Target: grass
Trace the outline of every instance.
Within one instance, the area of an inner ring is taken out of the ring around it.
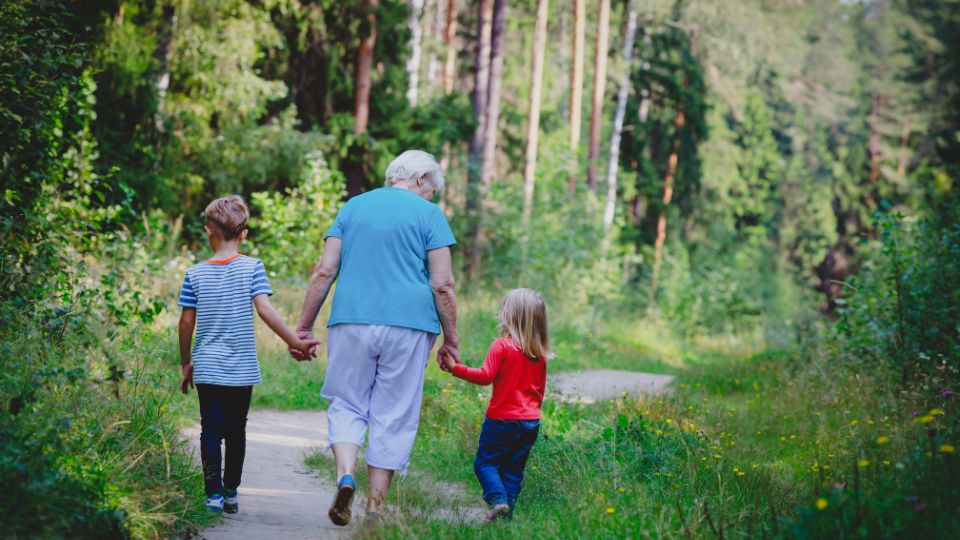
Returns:
[[[620,398],[588,406],[550,401],[544,404],[543,428],[528,465],[523,494],[514,521],[483,528],[450,517],[483,505],[471,464],[490,390],[459,381],[433,367],[427,370],[421,424],[409,476],[390,492],[397,517],[381,529],[361,531],[360,536],[396,538],[607,537],[725,538],[824,537],[843,531],[850,537],[873,538],[883,531],[908,531],[934,539],[958,531],[957,406],[946,396],[938,403],[890,391],[889,375],[873,366],[868,373],[839,364],[834,350],[766,351],[752,340],[675,338],[662,320],[604,322],[585,328],[559,310],[552,315],[555,358],[550,371],[607,368],[675,374],[672,394],[654,398]],[[0,454],[0,472],[9,484],[26,491],[11,494],[0,507],[0,521],[36,537],[72,536],[155,538],[208,525],[215,519],[202,510],[202,474],[178,435],[178,427],[198,419],[196,396],[177,394],[176,310],[171,309],[155,320],[72,333],[53,350],[40,329],[4,336],[3,356],[13,359],[0,383],[0,398],[10,406],[0,417],[0,432],[17,434]],[[279,340],[257,322],[257,338],[264,380],[254,391],[254,408],[322,409],[323,349],[313,363],[294,363]],[[478,365],[496,333],[496,302],[482,297],[462,300],[460,322],[464,362]],[[275,282],[275,303],[291,324],[298,310],[303,288]],[[327,474],[333,473],[328,457],[316,455],[308,463]],[[15,480],[27,470],[43,483]],[[27,516],[10,500],[35,510]],[[164,281],[157,290],[176,289]],[[73,508],[66,517],[58,508]]]
[[[905,402],[884,389],[890,387],[885,373],[866,375],[830,364],[828,355],[790,351],[755,352],[751,346],[737,356],[708,342],[705,350],[676,348],[662,363],[643,359],[638,364],[658,366],[677,375],[672,394],[654,398],[622,398],[587,406],[545,402],[542,433],[531,457],[515,520],[489,528],[434,517],[452,507],[449,501],[419,494],[432,481],[442,481],[475,498],[461,506],[482,505],[471,465],[488,392],[433,370],[428,371],[420,430],[410,466],[424,475],[409,488],[401,482],[389,501],[399,508],[397,521],[362,537],[412,538],[426,536],[442,538],[561,537],[607,538],[634,537],[756,538],[833,536],[843,531],[851,537],[869,538],[896,529],[928,532],[924,537],[948,537],[959,528],[952,505],[958,500],[955,487],[936,485],[936,476],[956,474],[958,464],[947,433],[956,408],[948,401],[920,423],[892,404]],[[633,350],[641,357],[666,345],[643,344],[638,334],[600,335],[555,333],[558,350],[576,350],[579,343],[601,342],[609,344],[578,367],[624,367]],[[930,516],[919,515],[917,504],[940,509]],[[926,440],[932,427],[942,430],[935,445]],[[318,456],[311,464],[330,470],[329,462]],[[928,486],[916,479],[929,478]]]

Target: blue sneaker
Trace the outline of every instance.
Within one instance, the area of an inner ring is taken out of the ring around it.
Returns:
[[[223,511],[229,514],[236,514],[239,510],[239,502],[238,493],[236,489],[232,490],[225,490],[223,500]]]
[[[214,494],[214,495],[207,497],[204,503],[205,508],[210,511],[216,513],[222,513],[224,510],[224,498],[219,494]]]
[[[338,488],[328,513],[329,518],[335,525],[342,526],[349,524],[351,517],[351,506],[356,489],[356,484],[351,475],[347,474],[338,482]]]

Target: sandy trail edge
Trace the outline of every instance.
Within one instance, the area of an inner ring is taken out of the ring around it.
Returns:
[[[327,513],[333,494],[332,484],[320,478],[304,464],[304,458],[327,443],[327,420],[325,412],[253,410],[248,415],[246,453],[240,495],[240,512],[232,515],[225,513],[223,522],[200,532],[200,537],[208,540],[231,539],[268,539],[272,540],[327,539],[347,538],[351,527],[337,527],[328,520]],[[196,425],[182,431],[199,463],[199,440],[200,426]],[[359,517],[361,505],[355,500],[354,515]]]

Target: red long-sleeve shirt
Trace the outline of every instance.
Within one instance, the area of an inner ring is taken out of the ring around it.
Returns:
[[[532,420],[541,418],[540,408],[543,400],[546,384],[546,363],[545,359],[531,360],[516,346],[512,338],[498,338],[490,347],[482,367],[478,368],[471,368],[458,363],[452,372],[454,376],[475,384],[486,385],[493,383],[493,392],[486,416],[491,419],[510,420]]]

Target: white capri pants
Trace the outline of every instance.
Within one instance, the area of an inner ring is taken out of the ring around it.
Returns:
[[[354,324],[334,325],[328,329],[326,378],[320,394],[331,402],[328,410],[329,444],[345,442],[363,447],[365,433],[369,430],[366,464],[379,468],[405,472],[418,428],[425,369],[437,336],[423,331],[391,326]]]

